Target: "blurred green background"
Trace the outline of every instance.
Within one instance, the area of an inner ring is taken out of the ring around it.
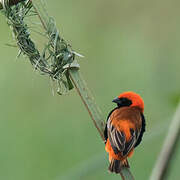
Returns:
[[[112,99],[124,91],[132,90],[140,94],[145,102],[145,115],[147,123],[146,132],[142,143],[136,150],[134,156],[130,159],[131,171],[138,180],[148,179],[162,145],[174,112],[180,92],[180,60],[180,32],[179,13],[180,0],[154,0],[149,1],[137,0],[129,0],[123,1],[111,0],[93,0],[89,1],[79,0],[47,1],[48,11],[55,19],[62,35],[72,45],[74,50],[86,56],[79,60],[81,71],[104,114],[104,118],[115,105],[111,103]],[[34,71],[27,58],[21,57],[16,60],[17,49],[5,45],[13,42],[12,35],[4,17],[0,15],[0,51],[1,55],[0,80],[0,179],[5,180],[76,180],[120,179],[119,175],[110,174],[107,170],[108,166],[108,157],[105,151],[104,146],[87,112],[75,90],[63,96],[52,95],[52,88],[49,78],[40,75]],[[180,151],[177,151],[168,179],[173,180],[179,180]]]

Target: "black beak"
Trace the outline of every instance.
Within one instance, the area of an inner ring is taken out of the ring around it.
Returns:
[[[118,97],[114,99],[113,100],[112,102],[119,104],[121,103],[121,101]]]

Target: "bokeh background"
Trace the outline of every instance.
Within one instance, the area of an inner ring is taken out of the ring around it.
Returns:
[[[47,1],[48,11],[55,19],[62,35],[72,45],[74,50],[86,56],[80,59],[81,71],[104,114],[104,118],[115,105],[111,103],[112,99],[124,91],[131,90],[140,94],[145,102],[145,115],[147,123],[147,129],[142,143],[137,149],[134,156],[130,160],[131,170],[137,180],[144,180],[149,178],[153,167],[172,119],[180,92],[180,60],[180,23],[179,0],[153,0],[149,1],[137,0],[120,0],[93,0],[89,1],[79,0]],[[49,78],[45,77],[34,71],[27,58],[23,57],[16,59],[18,49],[6,45],[6,43],[13,43],[12,35],[4,16],[0,15],[0,52],[1,56],[0,79],[0,179],[5,180],[76,180],[121,179],[118,175],[108,173],[108,157],[104,150],[104,146],[87,112],[75,90],[63,96],[52,95],[52,88]],[[180,151],[177,150],[168,179],[173,180],[179,180]]]

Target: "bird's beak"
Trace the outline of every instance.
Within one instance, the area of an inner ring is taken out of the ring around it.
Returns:
[[[119,104],[121,103],[121,101],[118,97],[114,99],[113,100],[112,102]]]

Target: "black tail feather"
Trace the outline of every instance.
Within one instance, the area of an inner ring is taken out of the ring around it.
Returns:
[[[121,173],[120,172],[123,166],[124,167],[128,167],[129,169],[129,165],[127,160],[122,161],[118,160],[112,159],[109,166],[108,170],[111,172],[113,172],[117,174],[117,173]]]

